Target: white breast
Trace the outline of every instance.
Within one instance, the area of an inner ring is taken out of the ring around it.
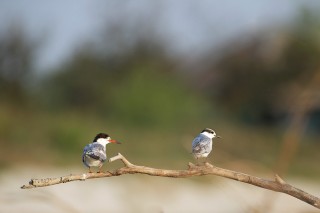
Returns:
[[[85,160],[88,165],[91,166],[98,167],[103,163],[101,161],[91,158],[87,156],[85,156]]]

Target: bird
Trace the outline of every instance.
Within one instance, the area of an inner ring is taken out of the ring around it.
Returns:
[[[194,157],[195,157],[198,162],[199,158],[206,158],[206,160],[208,156],[212,150],[212,139],[218,137],[216,138],[221,138],[221,137],[216,135],[215,131],[209,128],[205,128],[205,129],[201,131],[201,133],[197,136],[196,136],[192,142],[192,153]]]
[[[120,144],[120,142],[112,139],[111,138],[108,134],[104,133],[99,133],[94,137],[93,142],[85,146],[83,151],[82,160],[84,165],[89,168],[89,173],[92,173],[91,168],[92,167],[98,167],[99,169],[98,174],[99,172],[100,174],[103,163],[107,160],[106,149],[106,145],[110,143],[113,143]]]

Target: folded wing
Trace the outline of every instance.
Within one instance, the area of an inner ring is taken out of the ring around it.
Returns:
[[[90,157],[90,158],[104,162],[106,160],[106,156],[105,151],[103,145],[95,143],[91,144],[90,144],[86,146],[85,147],[83,153],[83,161],[84,161],[85,156]]]
[[[211,139],[207,137],[200,135],[198,136],[193,140],[192,145],[192,152],[195,154],[199,153],[199,154],[203,153],[210,152],[210,146],[209,146]]]

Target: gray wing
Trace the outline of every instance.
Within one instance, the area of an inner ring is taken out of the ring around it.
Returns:
[[[192,152],[195,153],[202,153],[202,152],[204,153],[208,151],[209,151],[209,145],[212,140],[208,137],[200,135],[199,135],[193,140],[192,145]]]
[[[89,157],[97,160],[104,161],[106,160],[106,156],[105,151],[103,145],[94,143],[93,144],[89,144],[86,146],[85,147],[83,153],[83,162],[85,156],[89,156]]]
[[[92,144],[89,144],[85,146],[83,151],[82,158],[83,163],[85,163],[85,156],[89,149],[90,149],[90,145]]]

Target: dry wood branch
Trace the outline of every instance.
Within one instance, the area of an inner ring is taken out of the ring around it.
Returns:
[[[159,169],[135,165],[131,163],[123,156],[119,153],[117,156],[110,158],[110,162],[117,160],[121,160],[125,166],[116,170],[103,173],[89,173],[77,175],[71,175],[55,178],[35,179],[31,179],[28,185],[23,185],[21,189],[29,189],[37,187],[43,187],[63,183],[79,180],[82,181],[89,179],[118,176],[126,174],[145,174],[155,176],[178,178],[208,175],[215,175],[231,179],[253,185],[270,190],[284,193],[290,195],[315,207],[320,209],[320,200],[319,198],[301,190],[287,183],[277,175],[275,175],[275,180],[268,180],[242,173],[220,168],[207,163],[202,166],[197,166],[191,163],[188,164],[188,170],[171,170]]]

